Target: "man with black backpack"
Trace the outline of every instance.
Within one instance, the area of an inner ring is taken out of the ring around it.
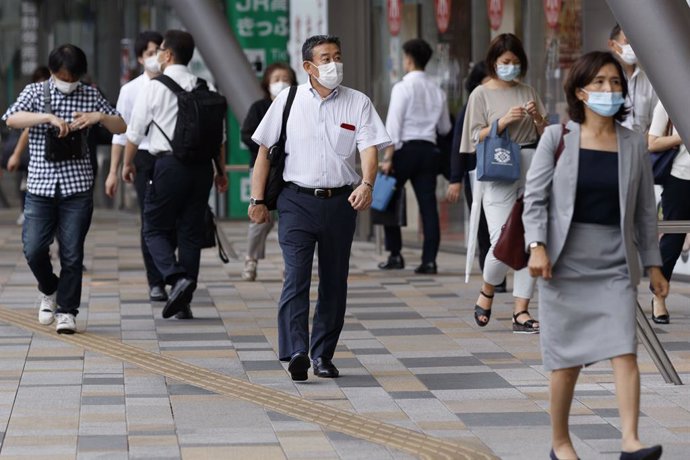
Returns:
[[[157,55],[163,74],[151,80],[135,104],[127,131],[127,142],[122,177],[125,182],[133,182],[136,171],[133,162],[139,144],[148,132],[149,152],[157,157],[145,195],[143,221],[144,238],[156,266],[172,289],[162,314],[165,319],[174,316],[183,319],[192,319],[190,304],[197,283],[201,250],[204,238],[204,220],[210,189],[214,181],[219,192],[226,192],[228,184],[224,169],[224,119],[227,106],[224,98],[209,89],[205,81],[192,74],[187,66],[193,55],[195,44],[191,34],[178,30],[166,31]],[[178,249],[177,257],[175,253],[175,236]],[[214,176],[214,162],[217,169]]]

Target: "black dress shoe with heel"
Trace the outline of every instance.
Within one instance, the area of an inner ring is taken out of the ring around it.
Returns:
[[[656,445],[651,447],[647,448],[640,449],[634,452],[621,452],[620,456],[620,460],[657,460],[661,457],[663,449],[661,445]]]
[[[553,449],[554,448],[552,448],[549,456],[550,460],[560,460],[556,455]],[[580,460],[578,456],[577,460]]]
[[[417,267],[414,271],[417,274],[437,274],[437,264],[434,262],[430,262],[426,263],[423,263]]]
[[[323,378],[337,378],[339,375],[339,371],[336,367],[332,362],[331,359],[320,357],[313,360],[314,371],[314,375]]]
[[[670,324],[670,317],[669,313],[656,316],[654,310],[654,299],[652,299],[651,304],[652,313],[651,317],[653,322],[657,324],[663,324],[665,325]]]
[[[155,285],[150,288],[149,297],[151,301],[168,301],[168,296],[163,285]]]
[[[194,318],[191,308],[189,304],[184,307],[184,308],[174,315],[175,318],[179,320],[190,320]]]
[[[167,302],[162,312],[162,318],[169,318],[175,315],[191,303],[195,286],[194,280],[187,278],[179,278],[174,284],[172,288]]]
[[[383,262],[378,264],[378,268],[384,270],[391,270],[404,269],[405,265],[402,255],[398,254],[399,255],[393,255],[389,256],[387,262],[383,263]]]
[[[308,370],[310,366],[310,362],[309,358],[306,353],[302,352],[296,352],[291,358],[288,367],[288,371],[291,375],[292,381],[306,381],[308,378]]]

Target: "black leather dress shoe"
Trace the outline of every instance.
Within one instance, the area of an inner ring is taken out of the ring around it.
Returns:
[[[404,269],[405,265],[402,255],[396,255],[394,256],[392,255],[388,257],[387,262],[383,263],[383,262],[378,264],[378,268],[384,270]]]
[[[165,287],[161,285],[155,285],[150,288],[149,297],[151,301],[168,301],[168,296],[165,290]]]
[[[310,366],[310,362],[308,357],[306,353],[302,352],[297,352],[291,358],[288,366],[288,370],[291,375],[292,381],[306,381],[308,378],[308,370]]]
[[[313,360],[314,371],[314,375],[319,377],[326,378],[336,378],[339,376],[339,372],[335,365],[332,363],[331,359],[320,357]]]
[[[644,448],[634,452],[621,452],[620,456],[620,460],[657,460],[661,457],[662,453],[662,445],[656,445],[648,448]]]
[[[191,307],[188,303],[184,308],[177,313],[175,314],[175,318],[179,320],[190,320],[194,318],[191,308]]]
[[[428,263],[424,263],[418,266],[414,271],[417,274],[437,274],[437,264],[434,262],[430,262]]]
[[[180,278],[175,283],[172,288],[167,302],[162,312],[162,318],[169,318],[175,315],[189,305],[192,299],[195,286],[194,280],[187,278]]]

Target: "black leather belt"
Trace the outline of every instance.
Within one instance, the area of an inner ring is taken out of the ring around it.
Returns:
[[[291,182],[287,182],[285,186],[300,193],[311,195],[315,197],[324,199],[333,197],[339,195],[352,192],[352,187],[348,185],[336,188],[307,188],[299,186]]]
[[[158,152],[154,154],[153,155],[157,158],[161,158],[167,156],[173,156],[173,152],[171,151],[161,151],[163,152]]]

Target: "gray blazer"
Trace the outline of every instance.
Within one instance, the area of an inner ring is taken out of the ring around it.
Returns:
[[[566,125],[570,132],[564,136],[564,150],[554,169],[554,157],[561,135],[561,125],[554,125],[547,127],[540,141],[527,174],[524,201],[523,223],[525,228],[525,245],[536,241],[545,243],[551,264],[555,266],[565,244],[573,215],[578,177],[580,138],[580,124],[571,121]],[[619,156],[618,169],[620,191],[621,229],[632,286],[637,286],[641,276],[640,260],[645,267],[662,265],[658,242],[657,216],[653,186],[653,178],[644,137],[616,123]]]

